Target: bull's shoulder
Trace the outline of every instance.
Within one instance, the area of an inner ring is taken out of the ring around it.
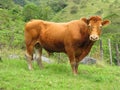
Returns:
[[[86,26],[87,25],[83,20],[79,19],[80,20],[73,20],[69,22],[68,21],[68,25],[73,26],[73,25],[78,26]]]
[[[35,24],[42,23],[45,21],[41,20],[37,20],[33,19],[26,23],[26,26],[34,24],[33,25]]]
[[[68,25],[69,29],[80,30],[81,29],[82,30],[86,28],[87,26],[87,25],[84,21],[80,20],[75,20],[68,22]]]
[[[25,24],[25,30],[36,29],[37,29],[37,27],[43,26],[44,22],[43,20],[34,20],[34,19],[30,21]]]

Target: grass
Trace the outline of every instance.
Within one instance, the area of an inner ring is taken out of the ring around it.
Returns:
[[[71,73],[71,69],[69,64],[55,64],[57,63],[48,64],[44,63],[44,69],[40,70],[36,64],[37,63],[33,63],[34,70],[30,71],[28,69],[25,60],[3,60],[3,62],[0,62],[0,90],[119,90],[120,86],[120,67],[114,66],[108,66],[100,67],[96,65],[80,65],[79,68],[79,74],[76,76],[75,76]]]

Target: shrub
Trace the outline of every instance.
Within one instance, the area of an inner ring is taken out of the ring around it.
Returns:
[[[103,13],[103,9],[101,9],[97,11],[96,14],[98,15],[102,15]]]
[[[25,21],[29,21],[29,20],[38,18],[39,14],[39,12],[38,14],[39,10],[38,7],[34,4],[29,4],[25,5],[25,6],[23,10],[23,14],[24,18]]]
[[[67,5],[64,0],[60,0],[56,1],[52,1],[47,4],[52,8],[52,9],[54,12],[58,12],[67,6]]]
[[[73,14],[77,13],[78,9],[78,7],[77,6],[73,6],[72,8],[71,6],[71,10],[70,13]]]
[[[13,0],[15,3],[20,5],[23,6],[26,4],[25,0]]]
[[[74,0],[72,1],[76,4],[79,4],[81,0]]]

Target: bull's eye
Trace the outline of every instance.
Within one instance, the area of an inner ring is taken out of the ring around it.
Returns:
[[[102,25],[100,25],[100,29],[102,29]]]

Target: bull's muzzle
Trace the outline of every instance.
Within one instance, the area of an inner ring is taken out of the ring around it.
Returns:
[[[91,35],[89,36],[91,37],[89,37],[91,41],[95,41],[99,40],[99,36],[97,35],[93,35],[95,34]]]

